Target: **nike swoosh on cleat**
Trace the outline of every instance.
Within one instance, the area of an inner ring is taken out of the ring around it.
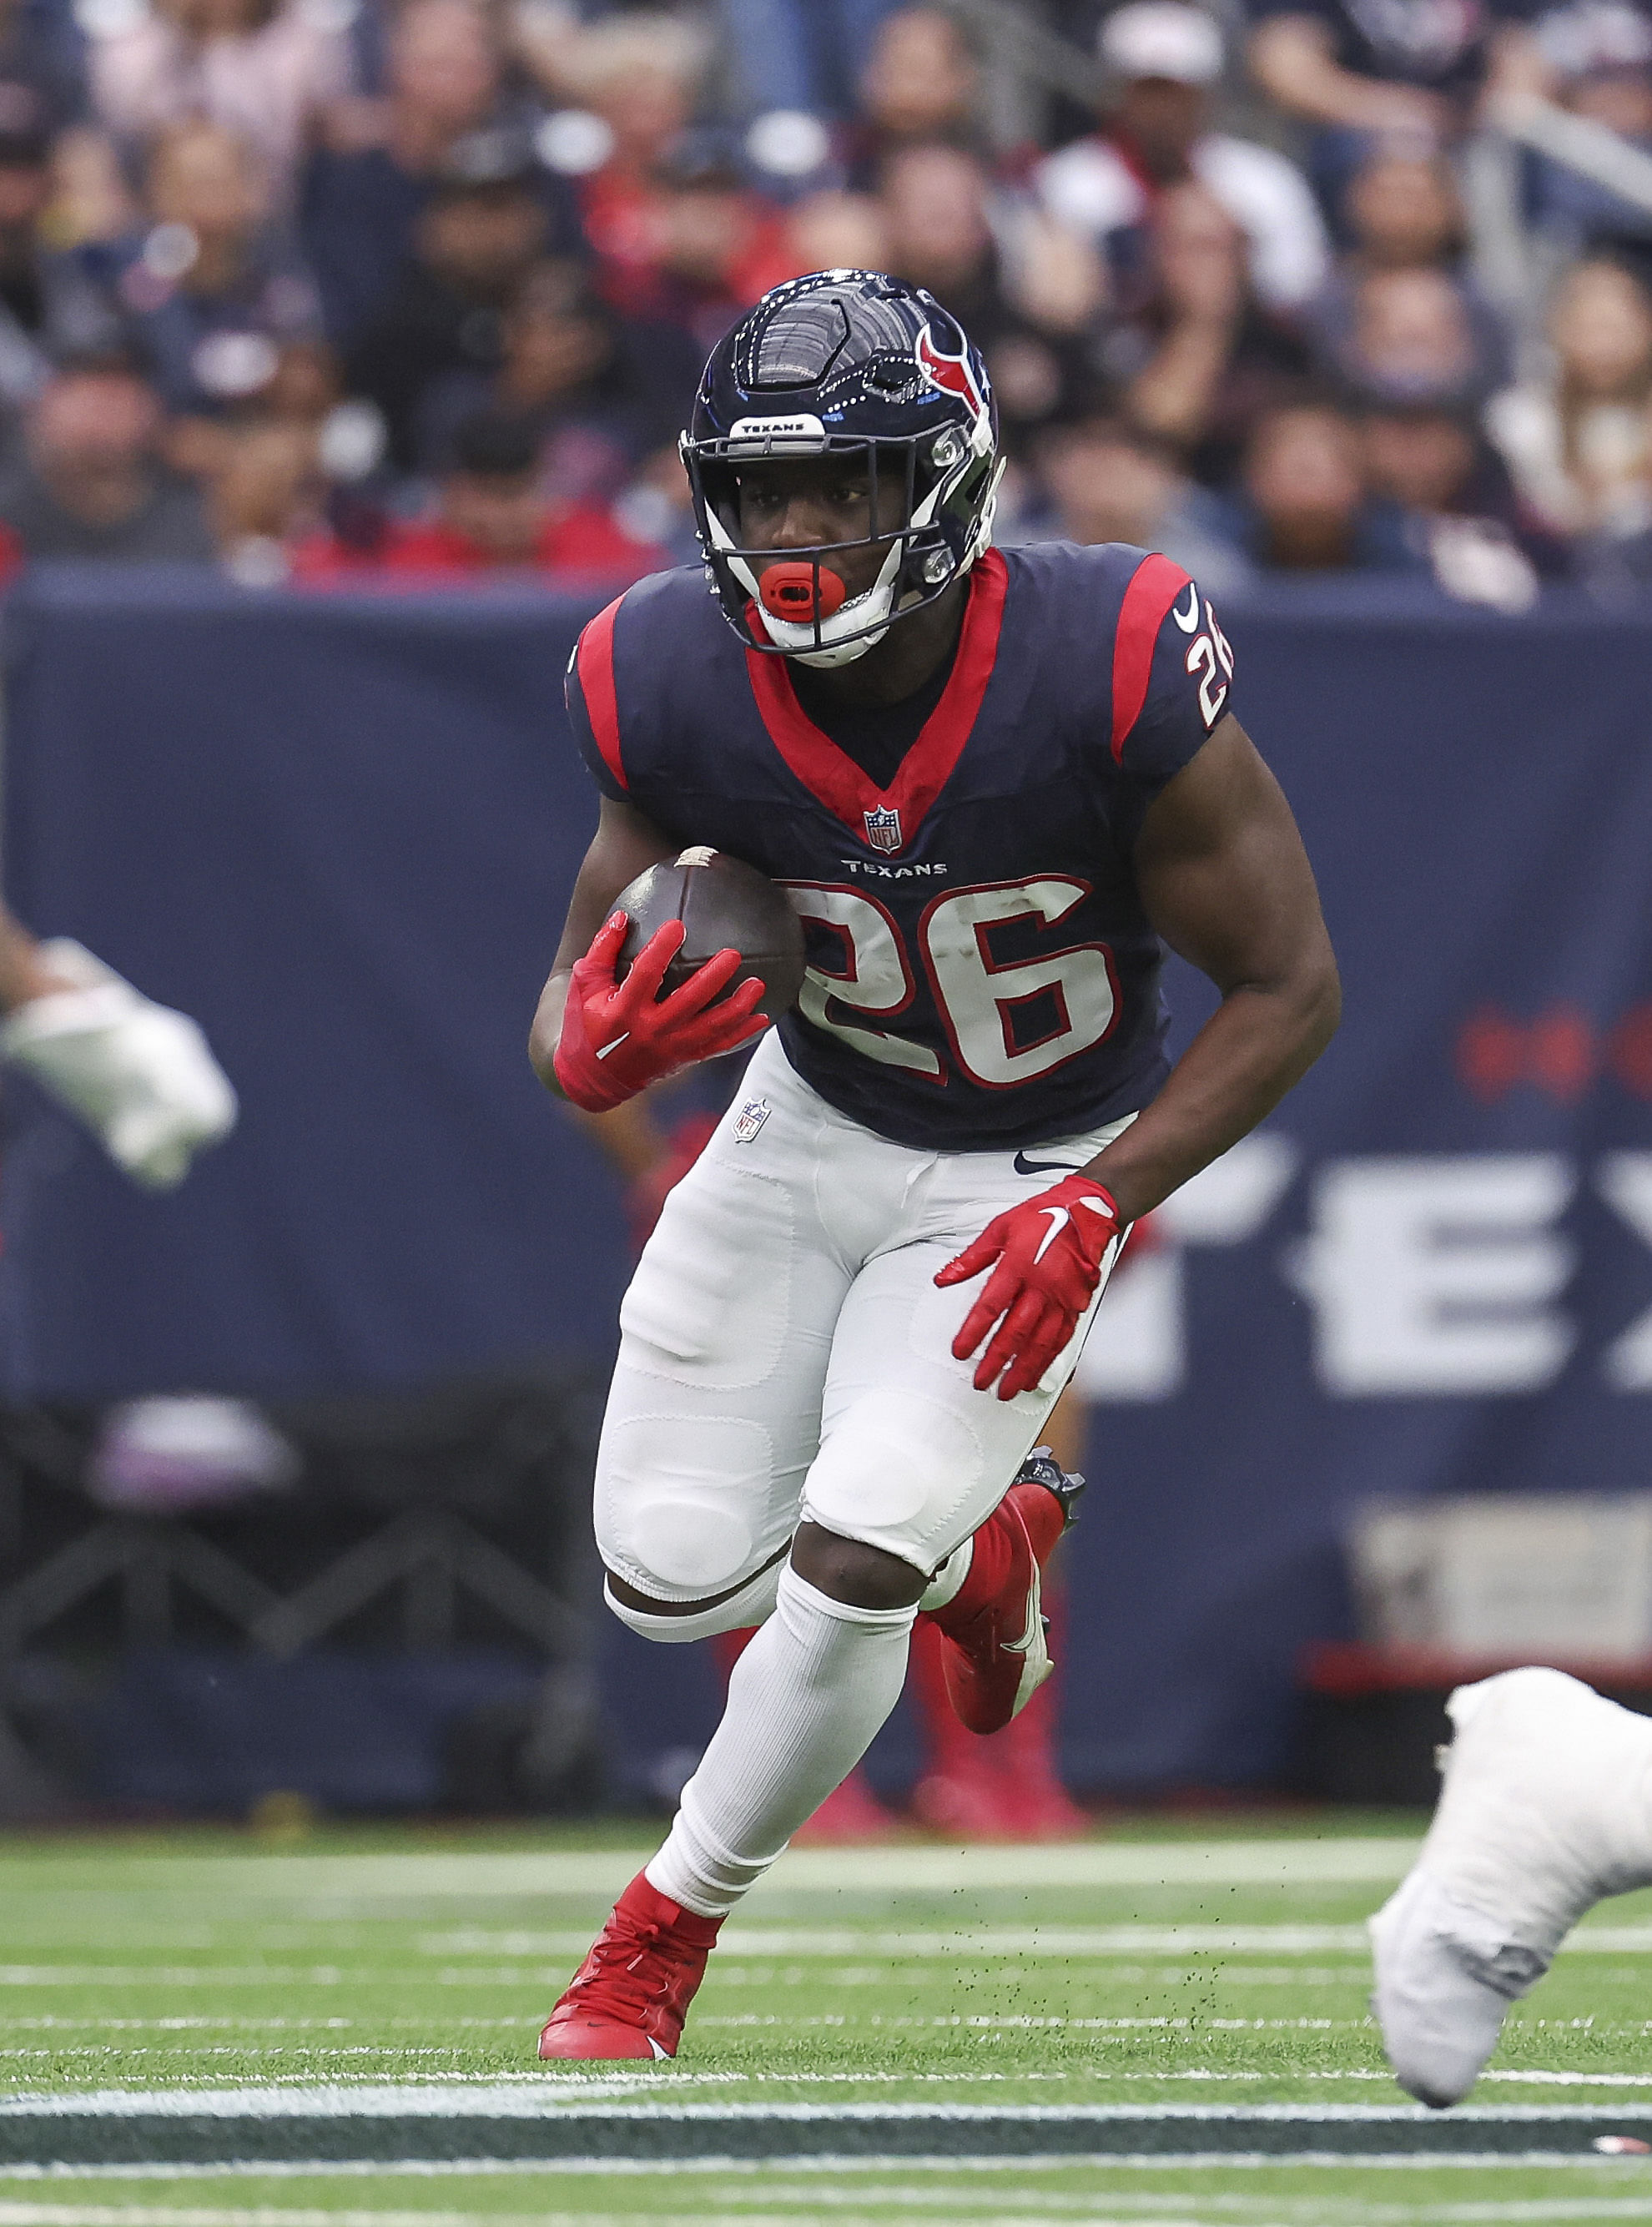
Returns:
[[[1064,1171],[1077,1171],[1081,1164],[1030,1159],[1022,1152],[1018,1151],[1014,1157],[1013,1166],[1017,1173],[1028,1175],[1059,1170]]]
[[[1029,1617],[1026,1629],[1018,1642],[999,1641],[1000,1650],[1022,1656],[1025,1659],[1012,1715],[1017,1714],[1051,1673],[1053,1667],[1049,1657],[1042,1611],[1042,1573],[1035,1560],[1029,1603]]]
[[[1043,1632],[1041,1570],[1035,1559],[1029,1598],[1028,1619],[1023,1636],[1017,1641],[1000,1640],[999,1644],[1002,1651],[1027,1655]]]

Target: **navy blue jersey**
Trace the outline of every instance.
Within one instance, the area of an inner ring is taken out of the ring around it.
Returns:
[[[568,701],[576,737],[603,793],[631,802],[673,843],[711,845],[747,861],[787,887],[804,922],[810,967],[798,1005],[780,1024],[790,1062],[827,1102],[886,1139],[922,1149],[1001,1149],[1087,1130],[1146,1104],[1166,1075],[1161,944],[1142,911],[1132,849],[1147,806],[1197,751],[1228,705],[1233,656],[1201,590],[1170,559],[1128,547],[1056,545],[989,552],[974,568],[958,650],[943,695],[884,790],[801,711],[785,660],[747,649],[724,620],[697,567],[653,576],[631,589],[585,628],[569,672]]]

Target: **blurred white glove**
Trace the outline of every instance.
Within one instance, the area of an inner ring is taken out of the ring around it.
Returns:
[[[146,998],[72,939],[60,939],[42,945],[41,956],[55,973],[80,986],[31,999],[13,1011],[0,1026],[0,1058],[21,1069],[95,1132],[113,1159],[133,1179],[150,1189],[167,1189],[182,1181],[195,1152],[228,1135],[239,1114],[235,1094],[194,1019]]]

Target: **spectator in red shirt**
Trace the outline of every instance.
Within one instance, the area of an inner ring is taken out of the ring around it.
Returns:
[[[691,339],[702,359],[732,324],[770,288],[802,272],[783,213],[752,186],[743,170],[735,143],[717,130],[697,130],[684,134],[660,159],[655,175],[661,193],[658,261],[648,303],[648,314],[675,325]]]
[[[513,572],[609,575],[617,580],[635,580],[667,561],[657,548],[628,536],[604,507],[590,503],[558,504],[547,496],[540,481],[536,431],[528,421],[488,409],[464,420],[454,433],[451,463],[440,480],[438,514],[425,522],[378,518],[376,533],[357,530],[348,541],[335,532],[300,545],[293,557],[291,577],[297,584],[338,585],[382,579],[437,584]]]
[[[578,195],[583,234],[596,258],[604,296],[622,313],[642,316],[658,313],[654,293],[664,251],[667,193],[655,174],[663,156],[691,124],[705,58],[704,41],[680,21],[667,26],[653,15],[647,18],[611,17],[582,32],[569,57],[572,96],[601,120],[609,150],[596,168],[579,177]]]

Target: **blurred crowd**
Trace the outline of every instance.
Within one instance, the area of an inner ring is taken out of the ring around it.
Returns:
[[[1553,578],[1631,592],[1652,569],[1652,0],[708,0],[635,7],[596,0],[0,0],[0,569],[60,556],[220,563],[246,584],[442,580],[508,570],[623,578],[694,554],[676,442],[705,352],[765,289],[792,274],[841,265],[881,267],[930,288],[984,348],[998,392],[1008,458],[999,538],[1126,540],[1164,550],[1229,595],[1277,575],[1414,574],[1463,598],[1519,611]],[[1610,159],[1582,169],[1489,130],[1523,106],[1564,118]]]

